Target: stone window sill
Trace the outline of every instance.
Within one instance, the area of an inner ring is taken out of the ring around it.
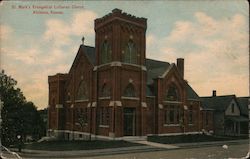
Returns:
[[[84,99],[86,100],[75,100],[75,102],[86,102],[90,100],[88,99]]]
[[[100,128],[109,128],[109,125],[99,125]]]
[[[123,96],[120,98],[124,99],[135,100],[139,100],[139,98],[137,97],[127,97]]]
[[[164,127],[169,127],[176,126],[180,126],[180,124],[164,124]]]
[[[81,126],[80,123],[75,123],[75,125]],[[83,126],[87,126],[88,124],[89,123],[84,123]]]
[[[110,95],[109,97],[99,97],[100,100],[111,99]]]

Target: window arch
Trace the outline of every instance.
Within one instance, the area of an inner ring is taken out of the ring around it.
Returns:
[[[77,90],[77,95],[76,99],[79,100],[84,100],[88,98],[88,96],[87,85],[85,81],[81,81],[79,84],[78,91]]]
[[[125,47],[123,59],[123,62],[135,64],[137,63],[137,50],[136,45],[133,40],[130,39],[126,45]]]
[[[136,97],[136,92],[134,87],[133,84],[129,83],[131,84],[128,84],[124,91],[123,96],[128,97]]]
[[[102,64],[107,63],[111,61],[111,47],[109,43],[108,44],[107,40],[105,40],[102,45],[101,48],[101,62]]]
[[[109,91],[111,91],[109,86],[108,88],[108,86],[105,82],[105,85],[104,83],[101,89],[100,96],[103,97],[110,97],[111,92]]]
[[[179,101],[180,100],[180,96],[179,95],[178,90],[175,85],[171,85],[171,87],[170,85],[166,92],[165,100],[170,101]]]

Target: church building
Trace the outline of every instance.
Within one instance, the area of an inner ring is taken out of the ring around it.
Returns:
[[[49,126],[48,135],[66,139],[85,139],[91,136],[110,139],[119,138],[126,136],[147,136],[149,135],[195,133],[203,131],[213,131],[213,111],[202,107],[200,98],[184,78],[184,58],[178,58],[176,63],[171,63],[146,58],[146,39],[147,19],[133,16],[115,8],[111,13],[94,21],[95,37],[95,47],[88,46],[84,45],[84,37],[69,72],[64,74],[60,73],[48,77],[49,89],[49,100],[48,105]]]

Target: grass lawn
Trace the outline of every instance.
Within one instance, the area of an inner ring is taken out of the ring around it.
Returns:
[[[37,150],[42,150],[57,151],[61,151],[80,150],[87,150],[100,149],[111,148],[126,147],[137,146],[141,146],[141,144],[132,143],[124,141],[107,141],[96,140],[92,141],[46,141],[38,143],[26,144],[22,147],[26,149]]]
[[[247,139],[247,137],[222,137],[210,136],[202,134],[189,134],[187,135],[166,136],[150,136],[148,137],[148,141],[160,143],[166,144],[183,143],[203,142],[219,141],[232,140],[243,139]]]

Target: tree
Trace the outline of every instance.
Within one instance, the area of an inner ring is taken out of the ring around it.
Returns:
[[[32,135],[33,137],[37,134],[39,138],[40,137],[39,133],[43,127],[41,127],[41,118],[35,106],[32,102],[27,102],[23,94],[19,88],[15,88],[17,87],[17,81],[10,76],[6,75],[3,70],[0,74],[0,95],[1,99],[3,102],[3,107],[1,112],[2,120],[1,138],[3,145],[9,146],[7,145],[14,144],[17,140],[17,135],[21,135],[23,139],[28,135]]]
[[[42,119],[34,104],[31,102],[26,102],[22,107],[20,110],[20,114],[19,114],[22,121],[22,123],[23,127],[21,127],[22,133],[23,136],[30,135],[34,138],[32,139],[37,139],[41,138],[41,136],[45,135],[44,133],[45,127]]]

